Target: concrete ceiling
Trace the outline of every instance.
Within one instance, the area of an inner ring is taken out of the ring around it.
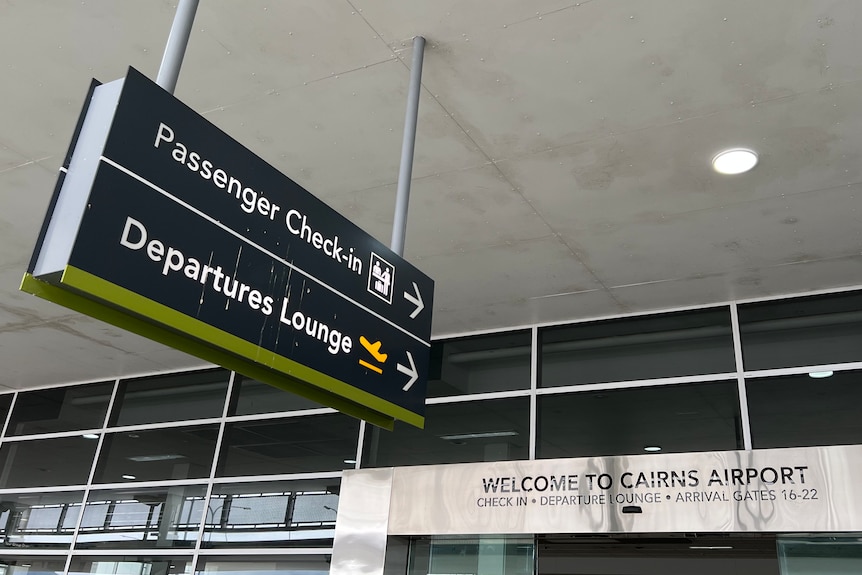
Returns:
[[[547,0],[293,0],[289,2],[202,0],[176,92],[180,99],[383,242],[390,238],[413,35],[428,38],[405,256],[435,280],[434,336],[856,285],[862,274],[862,2],[821,0],[575,1]],[[0,308],[0,390],[198,366],[200,361],[17,291],[90,79],[116,80],[130,64],[154,79],[175,10],[175,2],[8,0],[0,5]],[[761,163],[749,174],[731,177],[713,173],[709,163],[716,151],[740,145],[759,151]]]

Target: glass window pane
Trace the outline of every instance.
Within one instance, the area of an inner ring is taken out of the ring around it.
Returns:
[[[292,417],[276,420],[228,423],[225,428],[224,445],[219,466],[219,476],[236,476],[293,473],[320,471],[333,471],[354,467],[344,462],[355,460],[358,438],[359,420],[339,413],[322,415]]]
[[[90,491],[76,545],[78,549],[127,548],[156,547],[185,548],[194,547],[204,509],[205,486],[173,486],[149,488],[130,488]]]
[[[239,484],[218,484],[214,486],[206,516],[205,547],[280,547],[289,546],[312,547],[331,547],[338,505],[340,479],[335,478],[294,481],[245,483]]]
[[[285,391],[264,383],[237,375],[233,393],[234,397],[229,411],[229,415],[243,415],[289,411],[320,408],[324,406],[301,396]]]
[[[78,518],[83,497],[83,490],[72,492],[60,492],[13,494],[7,493],[0,496],[0,546],[14,548],[68,548],[71,543],[72,535]]]
[[[19,393],[7,430],[7,436],[22,435],[99,428],[103,427],[106,412],[113,388],[113,382],[95,384],[63,387]]]
[[[230,375],[229,371],[218,369],[209,371],[177,374],[122,381],[118,390],[117,401],[111,420],[111,425],[118,426],[197,419],[222,417],[223,409]]]
[[[129,575],[159,575],[163,574],[176,575],[191,575],[191,558],[169,557],[108,556],[103,557],[81,556],[72,558],[68,575],[101,575],[106,574]]]
[[[218,433],[218,424],[200,426],[160,429],[130,432],[118,432],[106,434],[94,481],[101,483],[117,483],[136,480],[140,481],[199,478],[209,477]]]
[[[742,305],[738,308],[744,365],[746,370],[753,370],[862,361],[862,291]]]
[[[477,538],[449,539],[443,537],[428,539],[416,539],[411,542],[408,575],[456,574],[479,574],[492,573],[502,575],[533,575],[535,567],[535,545],[532,539],[503,538],[490,536]]]
[[[735,380],[731,382],[704,383],[646,387],[622,390],[546,395],[538,397],[538,425],[537,458],[558,458],[634,454],[643,454],[646,446],[660,447],[662,452],[676,452],[730,450],[742,448],[737,385]]]
[[[428,397],[435,397],[525,389],[530,389],[531,335],[529,330],[499,335],[472,337],[436,342],[432,346],[428,390]]]
[[[375,467],[527,459],[529,452],[529,397],[523,397],[444,404],[427,405],[426,426],[424,430],[398,423],[392,432],[368,426],[362,462],[362,467]]]
[[[80,436],[12,442],[7,440],[0,448],[0,488],[35,487],[65,485],[78,485],[87,484],[98,441]]]
[[[778,536],[777,548],[781,569],[781,575],[857,575],[862,572],[862,543],[858,534],[829,534],[829,536]]]
[[[0,556],[0,568],[7,567],[6,571],[0,570],[0,574],[11,575],[60,575],[64,572],[66,559],[64,557],[28,556],[14,555]]]
[[[9,413],[9,409],[11,405],[13,394],[12,393],[0,395],[0,429],[2,429],[2,425],[4,425],[7,417]]]
[[[266,556],[220,557],[200,557],[198,561],[199,565],[195,575],[251,575],[255,574],[264,575],[325,575],[329,573],[329,555],[306,555],[272,556]]]
[[[859,407],[862,403],[862,371],[842,371],[825,378],[813,378],[806,374],[791,375],[747,380],[746,387],[753,446],[758,448],[853,444],[862,443],[862,419]]]
[[[549,387],[603,382],[626,381],[708,374],[736,372],[729,308],[723,308],[602,321],[546,329],[541,331],[541,376],[540,387]]]

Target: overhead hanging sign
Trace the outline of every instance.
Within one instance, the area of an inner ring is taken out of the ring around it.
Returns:
[[[396,419],[422,427],[429,356],[433,281],[427,276],[131,67],[126,78],[94,88],[66,169],[62,174],[22,289],[92,315],[388,428]]]

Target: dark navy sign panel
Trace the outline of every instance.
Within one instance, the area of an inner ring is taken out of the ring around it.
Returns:
[[[69,263],[73,266],[321,372],[417,413],[424,412],[424,393],[420,384],[406,393],[403,388],[408,378],[395,367],[399,364],[409,368],[409,351],[419,373],[427,373],[428,349],[423,340],[407,335],[385,321],[360,309],[342,297],[249,244],[105,162],[100,167]],[[370,342],[382,342],[378,352],[388,356],[382,364],[360,342],[361,336]],[[363,366],[360,360],[380,368],[380,373]],[[214,270],[201,279],[204,266]],[[260,294],[251,300],[254,291]]]
[[[199,209],[289,261],[310,270],[322,281],[340,290],[354,300],[397,323],[428,342],[431,331],[432,280],[371,236],[132,68],[127,76],[121,99],[105,148],[104,156]],[[394,265],[396,270],[389,292],[394,295],[391,304],[368,290],[372,253],[376,253]],[[339,261],[318,248],[289,229],[303,229],[303,218],[308,230],[319,233],[322,241],[338,237]],[[263,215],[259,204],[248,214],[241,193],[247,188],[252,191],[245,195],[250,200],[253,192],[270,206]],[[409,316],[416,308],[403,293],[413,293],[413,282],[419,288],[425,309],[414,318]],[[216,170],[225,175],[220,187],[215,180]],[[355,261],[360,261],[361,271],[357,274]],[[232,178],[236,183],[227,191]],[[241,198],[235,198],[239,186]]]

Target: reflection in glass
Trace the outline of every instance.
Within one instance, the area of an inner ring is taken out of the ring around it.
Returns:
[[[181,548],[194,546],[203,514],[205,490],[204,486],[183,486],[144,488],[130,488],[91,491],[85,506],[76,547],[81,549],[110,548],[162,547]]]
[[[80,511],[83,495],[83,491],[42,493],[6,494],[0,496],[0,546],[12,548],[69,548],[73,533]]]
[[[258,381],[237,375],[235,380],[232,400],[229,415],[245,415],[263,413],[270,413],[321,408],[321,405],[297,395]]]
[[[105,415],[113,387],[112,382],[79,386],[69,386],[35,391],[19,392],[7,430],[7,436],[101,428],[104,423]]]
[[[535,552],[535,545],[532,539],[523,539],[491,537],[448,539],[442,538],[418,539],[412,541],[409,562],[408,575],[457,574],[473,573],[477,574],[492,573],[502,575],[530,575],[534,574]]]
[[[315,479],[309,480],[215,485],[207,512],[204,545],[208,547],[252,547],[297,545],[305,547],[332,546],[339,493],[339,479]]]
[[[104,557],[81,556],[72,558],[68,575],[98,575],[107,574],[130,575],[191,575],[191,558],[167,557],[108,556]]]
[[[207,371],[175,374],[121,381],[117,396],[117,404],[113,410],[111,425],[118,426],[220,417],[223,411],[230,374],[228,370],[217,369]]]
[[[198,566],[195,575],[296,575],[325,575],[329,573],[329,555],[268,556],[218,557],[200,557]]]
[[[740,305],[738,309],[744,366],[746,370],[754,370],[862,361],[862,292],[852,292]]]
[[[540,387],[548,387],[618,381],[626,381],[736,372],[729,308],[721,308],[601,321],[546,329],[541,331],[541,376]]]
[[[391,466],[527,459],[529,446],[529,398],[523,397],[457,403],[428,405],[426,413],[426,428],[422,430],[402,424],[397,424],[394,432],[383,431],[373,426],[367,426],[362,463],[363,467],[384,467]]]
[[[15,555],[0,556],[0,575],[60,575],[64,572],[66,559],[62,557],[28,556]]]
[[[777,549],[781,575],[855,575],[862,572],[862,541],[857,534],[850,535],[830,534],[830,536],[778,536]]]
[[[428,390],[428,397],[436,397],[524,389],[530,388],[531,355],[531,335],[528,330],[500,335],[479,336],[436,342],[432,346]]]
[[[545,395],[538,397],[538,423],[537,458],[555,458],[643,454],[647,446],[660,447],[662,452],[676,452],[730,450],[742,448],[736,380],[727,382],[682,384],[607,391]]]
[[[358,438],[359,420],[339,413],[331,414],[293,417],[276,420],[231,423],[225,426],[224,445],[218,471],[218,476],[233,476],[298,473],[320,471],[335,471],[354,466],[345,462],[355,460]]]
[[[11,442],[6,440],[0,448],[0,488],[37,487],[67,485],[82,485],[87,483],[98,441],[81,436]]]
[[[219,425],[209,425],[110,433],[106,434],[94,481],[100,483],[117,483],[136,480],[140,481],[201,478],[209,477]]]
[[[862,419],[859,407],[862,403],[862,371],[836,371],[830,377],[813,378],[806,374],[802,374],[746,380],[746,386],[753,447],[766,448],[853,444],[862,443]]]

